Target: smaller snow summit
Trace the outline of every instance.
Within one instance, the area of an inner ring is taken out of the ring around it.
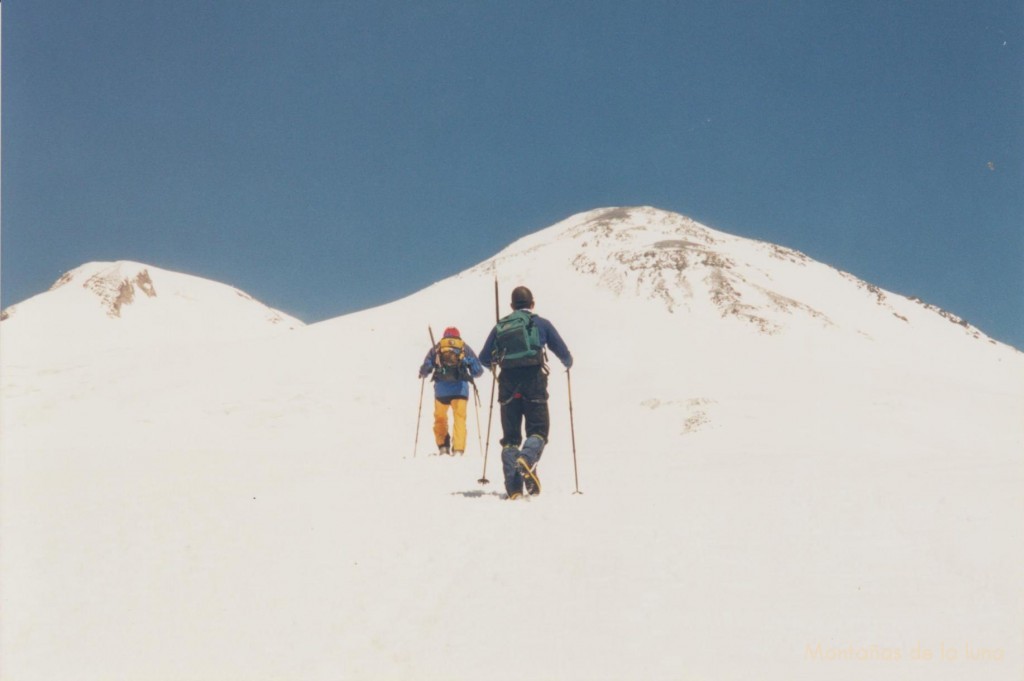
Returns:
[[[242,291],[220,283],[135,262],[90,262],[66,273],[47,291],[3,310],[1,316],[4,338],[14,350],[24,343],[39,349],[77,350],[87,352],[93,349],[115,348],[150,343],[220,342],[302,328],[303,322],[261,303]]]

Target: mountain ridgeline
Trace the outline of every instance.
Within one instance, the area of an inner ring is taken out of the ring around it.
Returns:
[[[593,209],[523,238],[481,264],[410,297],[451,317],[478,308],[486,321],[486,279],[498,276],[508,288],[522,282],[531,286],[546,304],[583,310],[624,304],[645,309],[644,323],[655,309],[664,312],[663,322],[709,335],[732,334],[740,327],[764,337],[797,334],[807,338],[824,331],[870,340],[927,343],[938,338],[954,336],[997,345],[995,341],[959,317],[920,300],[892,293],[786,247],[718,232],[681,215],[649,207]],[[164,340],[208,342],[303,328],[302,322],[263,304],[242,291],[223,284],[138,263],[125,261],[110,263],[88,263],[65,274],[46,292],[2,311],[5,334],[51,336],[73,331],[77,347],[87,346],[93,337],[103,347]],[[457,305],[434,301],[437,286]]]

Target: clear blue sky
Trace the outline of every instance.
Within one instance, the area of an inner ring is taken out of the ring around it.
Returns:
[[[683,213],[720,230],[783,244],[886,288],[942,306],[1017,348],[1024,348],[1024,5],[1020,0],[672,1],[196,0],[153,2],[134,0],[7,0],[2,20],[2,298],[5,306],[46,289],[62,272],[90,260],[130,259],[223,281],[309,322],[388,302],[477,263],[520,237],[585,209],[645,204]]]

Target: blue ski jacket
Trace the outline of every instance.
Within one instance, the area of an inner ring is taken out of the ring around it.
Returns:
[[[459,398],[469,399],[469,381],[460,381],[436,380],[434,384],[435,399],[443,401]],[[482,375],[484,370],[477,356],[471,347],[464,343],[463,347],[464,355],[463,363],[468,369],[471,376],[478,377]],[[435,366],[437,350],[436,346],[430,349],[419,369],[419,377],[423,378],[432,374]]]
[[[546,319],[534,314],[533,322],[538,330],[539,338],[542,346],[549,348],[567,369],[572,368],[573,358],[564,341],[551,322]],[[483,366],[490,368],[496,363],[493,357],[496,333],[496,326],[490,332],[483,346],[479,359]]]

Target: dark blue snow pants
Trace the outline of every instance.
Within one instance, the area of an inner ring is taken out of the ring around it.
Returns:
[[[503,431],[502,446],[502,460],[506,491],[510,495],[523,492],[522,476],[515,460],[521,456],[532,468],[538,463],[548,438],[550,423],[548,407],[547,372],[542,366],[502,370],[499,380],[499,401],[501,405],[501,418]],[[527,439],[523,441],[523,428],[524,422]]]

